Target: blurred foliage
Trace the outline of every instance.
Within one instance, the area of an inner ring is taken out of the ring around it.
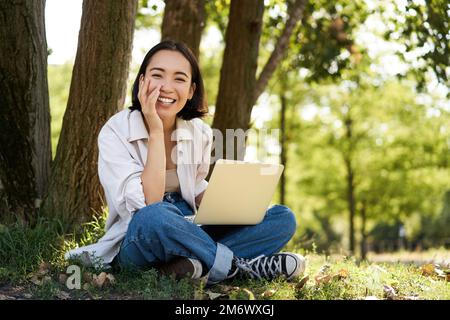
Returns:
[[[394,2],[393,10],[394,14],[386,17],[389,28],[385,33],[385,38],[389,40],[393,40],[404,45],[405,50],[397,53],[406,61],[410,60],[411,53],[417,61],[411,71],[418,80],[419,89],[423,89],[426,83],[426,75],[428,70],[431,70],[439,81],[445,85],[449,86],[450,67],[449,69],[450,55],[450,2],[443,0],[429,0],[425,1],[409,0],[401,2]]]
[[[165,5],[163,0],[139,0],[138,6],[138,10],[136,18],[136,29],[159,29],[162,23],[162,19]]]
[[[407,225],[409,239],[423,238],[425,234],[436,239],[450,236],[447,232],[437,233],[438,228],[448,230],[448,223],[442,227],[447,211],[440,213],[442,194],[450,188],[450,169],[449,136],[450,110],[433,115],[433,101],[427,105],[416,102],[417,94],[411,85],[393,80],[378,86],[346,80],[337,83],[328,81],[309,85],[300,81],[283,93],[290,99],[287,117],[288,164],[286,170],[287,180],[287,204],[293,208],[299,219],[299,231],[294,242],[313,238],[320,251],[340,243],[340,235],[347,233],[348,213],[345,157],[350,152],[355,178],[355,194],[357,214],[357,231],[360,227],[360,214],[363,205],[366,211],[368,232],[380,224],[394,226],[400,222]],[[351,114],[353,135],[350,139],[346,134],[344,123]],[[278,128],[279,117],[277,113],[269,125],[273,128]],[[374,233],[371,240],[379,240],[379,234]],[[440,221],[428,225],[426,221]],[[292,72],[290,82],[295,83]]]
[[[230,3],[230,0],[205,0],[205,9],[206,13],[207,25],[213,25],[218,28],[222,35],[222,39],[225,39],[225,33],[228,23],[228,19]]]
[[[332,78],[336,79],[340,77],[342,70],[348,68],[352,57],[358,63],[364,53],[363,48],[358,48],[354,41],[353,31],[364,22],[369,13],[363,0],[343,0],[336,2],[332,2],[324,0],[314,0],[308,1],[302,21],[298,27],[292,43],[292,68],[304,68],[309,71],[306,80],[311,81],[317,81],[324,78]]]

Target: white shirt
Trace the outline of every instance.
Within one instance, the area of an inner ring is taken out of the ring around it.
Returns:
[[[65,254],[66,259],[77,254],[85,265],[109,264],[119,252],[121,243],[126,233],[133,214],[138,210],[146,206],[141,177],[147,158],[147,149],[148,133],[141,112],[124,109],[110,118],[100,131],[98,138],[99,155],[98,160],[98,170],[99,178],[104,190],[109,211],[105,227],[107,233],[96,243],[71,250]],[[196,214],[195,197],[205,190],[208,184],[205,179],[209,170],[211,149],[213,136],[211,128],[199,118],[188,121],[177,118],[175,131],[171,138],[177,141],[176,147],[177,171],[182,196],[190,205]]]

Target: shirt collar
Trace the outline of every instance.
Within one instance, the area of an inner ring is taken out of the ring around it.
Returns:
[[[140,111],[134,110],[129,113],[128,117],[129,131],[129,135],[127,139],[128,142],[132,142],[138,140],[144,139],[148,139],[148,133],[144,123],[144,120]],[[177,117],[176,122],[176,138],[177,142],[184,140],[193,140],[192,125],[190,122]]]
[[[146,139],[148,138],[148,135],[141,112],[137,110],[132,110],[134,111],[130,111],[128,115],[128,119],[129,135],[127,139],[128,142],[132,142],[137,140]]]

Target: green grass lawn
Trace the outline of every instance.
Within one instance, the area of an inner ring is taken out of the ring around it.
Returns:
[[[188,279],[176,280],[170,277],[160,275],[154,269],[143,272],[118,272],[81,268],[82,275],[81,288],[71,290],[66,287],[68,262],[64,260],[63,255],[66,250],[78,244],[83,245],[96,240],[101,235],[103,226],[100,218],[82,228],[77,236],[66,234],[62,223],[40,220],[33,229],[18,224],[10,226],[0,225],[0,299],[206,299],[276,300],[311,299],[445,299],[450,299],[450,279],[448,265],[420,264],[407,264],[394,261],[386,262],[359,262],[352,258],[340,255],[326,256],[309,252],[299,252],[307,257],[307,268],[303,276],[289,282],[281,278],[272,281],[240,280],[229,281],[206,289],[203,281],[192,281]],[[435,258],[441,255],[448,255],[448,251],[441,250],[433,253]]]

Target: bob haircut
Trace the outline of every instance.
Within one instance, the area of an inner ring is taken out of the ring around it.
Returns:
[[[139,82],[140,74],[144,75],[147,67],[153,55],[159,51],[163,50],[176,51],[181,53],[189,62],[191,66],[192,77],[191,86],[194,82],[196,87],[192,99],[188,100],[182,110],[176,115],[184,120],[190,120],[196,118],[203,118],[208,112],[208,110],[205,95],[204,86],[202,78],[196,57],[188,47],[183,43],[170,40],[166,40],[161,42],[150,49],[144,58],[132,87],[132,106],[129,107],[130,110],[138,110],[142,113],[141,105],[138,98]]]

